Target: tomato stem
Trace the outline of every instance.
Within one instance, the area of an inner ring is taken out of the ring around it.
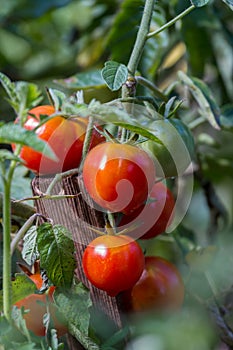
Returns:
[[[158,29],[154,31],[147,34],[147,38],[150,38],[158,34],[172,25],[192,11],[192,10],[196,8],[194,5],[192,5],[185,10],[170,21],[166,23]]]
[[[169,101],[168,100],[168,97],[161,91],[159,89],[155,84],[145,78],[141,76],[137,76],[136,79],[137,82],[142,85],[146,87],[155,93],[155,95],[165,102]]]
[[[15,168],[18,162],[14,161],[11,161],[10,166],[8,171],[3,179],[4,188],[3,195],[3,311],[6,318],[10,323],[11,321],[11,264],[12,266],[11,259],[11,200],[11,185]],[[15,153],[15,154],[19,154],[20,149],[21,148],[17,147]]]
[[[36,217],[38,217],[40,214],[35,213],[27,220],[17,233],[12,241],[10,245],[11,249],[11,254],[12,256],[17,245],[22,238],[32,225]]]
[[[155,1],[153,0],[146,0],[142,17],[139,29],[137,35],[135,43],[127,66],[130,73],[134,76],[138,67],[139,62],[146,42],[148,33],[149,32],[152,15],[154,8]]]
[[[141,57],[147,38],[148,32],[149,32],[150,24],[154,7],[155,0],[146,0],[145,3],[144,9],[141,21],[137,35],[136,40],[131,53],[127,67],[130,74],[130,76],[127,81],[132,83],[123,85],[122,90],[122,98],[126,98],[133,95],[135,90],[131,87],[135,85],[136,85],[136,81],[134,77]],[[132,79],[135,80],[133,85],[133,83]]]
[[[93,116],[90,116],[88,122],[86,133],[83,146],[81,162],[80,163],[79,169],[79,173],[81,173],[83,168],[84,162],[90,146],[93,130],[94,124],[94,120]]]

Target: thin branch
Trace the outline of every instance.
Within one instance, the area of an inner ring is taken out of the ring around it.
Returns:
[[[164,30],[171,26],[179,20],[181,19],[189,13],[194,9],[197,8],[193,5],[192,5],[189,7],[181,13],[175,17],[170,21],[166,23],[162,26],[156,30],[152,32],[147,35],[147,39],[157,35],[158,34]]]

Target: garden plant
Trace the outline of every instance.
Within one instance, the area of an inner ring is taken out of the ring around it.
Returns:
[[[86,62],[81,72],[67,78],[68,68],[61,73],[57,59],[56,67],[59,78],[40,83],[33,79],[12,79],[6,67],[0,73],[3,107],[12,114],[9,121],[5,116],[0,123],[1,162],[0,203],[2,228],[0,232],[0,270],[1,282],[0,305],[0,350],[90,349],[97,350],[132,349],[165,350],[219,350],[233,348],[232,296],[233,276],[232,252],[233,234],[232,186],[233,164],[231,140],[233,127],[232,44],[230,17],[233,7],[232,1],[186,0],[160,3],[153,0],[135,1],[113,1],[111,5],[101,1],[91,1],[98,14],[90,26],[88,39],[78,42],[82,47],[79,64],[89,49],[95,51],[98,62]],[[24,180],[28,191],[14,188]],[[54,11],[44,3],[44,11]],[[5,16],[11,16],[10,4]],[[204,45],[213,45],[213,52]],[[227,26],[222,24],[225,13]],[[103,41],[104,30],[109,33]]]

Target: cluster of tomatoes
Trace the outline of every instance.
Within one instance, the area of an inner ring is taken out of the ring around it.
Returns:
[[[170,262],[160,257],[146,257],[137,239],[149,239],[157,236],[164,232],[172,220],[175,202],[172,192],[161,182],[156,182],[156,175],[155,164],[147,152],[136,145],[106,140],[103,135],[93,130],[89,151],[84,161],[83,170],[83,180],[87,192],[96,204],[98,210],[110,213],[115,217],[117,225],[105,235],[100,235],[89,244],[84,251],[82,263],[84,272],[89,281],[96,287],[105,291],[111,296],[121,295],[132,311],[142,311],[153,308],[177,308],[181,306],[184,298],[184,285],[178,269]],[[24,126],[28,130],[34,129],[38,137],[46,141],[57,156],[57,161],[52,160],[27,147],[22,147],[20,155],[26,166],[37,174],[51,174],[77,168],[80,164],[85,136],[87,130],[88,118],[78,118],[67,119],[61,116],[52,117],[40,125],[42,116],[51,116],[55,111],[53,106],[40,106],[31,110]],[[45,298],[38,294],[36,298]]]
[[[172,192],[161,182],[155,182],[156,176],[154,163],[147,153],[135,145],[112,142],[104,142],[90,150],[84,162],[83,171],[84,184],[88,193],[99,207],[115,216],[116,221],[120,221],[116,230],[108,230],[107,235],[101,235],[92,241],[85,249],[82,262],[84,271],[90,282],[98,288],[104,290],[111,296],[117,296],[120,292],[124,302],[129,304],[132,311],[144,311],[153,307],[158,308],[175,308],[181,306],[184,296],[184,286],[180,274],[174,265],[160,257],[146,257],[136,239],[149,239],[157,236],[164,232],[172,220],[175,201]]]

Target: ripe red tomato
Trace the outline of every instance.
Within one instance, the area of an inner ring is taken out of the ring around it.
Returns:
[[[162,182],[159,182],[154,184],[149,196],[147,203],[134,211],[129,215],[124,215],[119,225],[120,226],[126,225],[131,228],[134,222],[137,225],[135,229],[128,233],[131,236],[136,239],[149,239],[157,236],[164,232],[171,223],[173,218],[173,211],[175,204],[174,197],[172,193]]]
[[[127,144],[122,144],[110,142],[105,142],[92,149],[88,154],[84,162],[83,173],[83,179],[87,191],[97,204],[103,208],[113,212],[129,212],[140,206],[146,199],[155,179],[155,168],[152,160],[146,152],[135,146]]]
[[[61,116],[56,116],[46,122],[35,131],[39,138],[47,142],[55,153],[58,159],[57,161],[52,160],[35,151],[29,147],[25,146],[21,149],[20,157],[24,160],[27,167],[38,174],[52,174],[57,173],[75,168],[79,166],[82,154],[82,150],[88,121],[88,119],[79,117],[70,119],[67,119]],[[24,129],[32,130],[37,127],[41,120],[41,116],[44,115],[51,116],[55,111],[54,107],[49,105],[43,105],[31,109],[29,113],[35,115],[33,116],[29,115],[24,125]],[[91,145],[93,147],[104,140],[104,138],[97,131],[93,130]]]
[[[64,322],[64,318],[60,315],[55,304],[53,302],[53,294],[55,289],[54,285],[49,288],[48,294],[32,294],[16,302],[14,305],[19,308],[24,308],[24,311],[28,311],[23,315],[27,328],[31,331],[38,336],[45,336],[46,329],[43,323],[43,318],[48,308],[52,319],[53,325],[57,332],[58,338],[67,333],[67,328]],[[43,281],[40,274],[37,273],[29,276],[29,278],[34,282],[36,287],[38,290],[42,287]]]
[[[87,247],[84,252],[82,261],[84,272],[91,283],[98,288],[107,292],[111,296],[116,296],[119,292],[131,288],[137,281],[140,277],[144,267],[144,256],[141,248],[138,243],[128,236],[120,235],[103,235],[105,236],[100,236],[93,240]]]
[[[145,257],[145,268],[138,282],[133,286],[131,290],[124,292],[122,295],[123,304],[127,305],[128,311],[145,311],[149,310],[168,311],[177,310],[182,306],[184,298],[184,286],[182,278],[176,266],[163,258],[159,257],[154,257]]]

